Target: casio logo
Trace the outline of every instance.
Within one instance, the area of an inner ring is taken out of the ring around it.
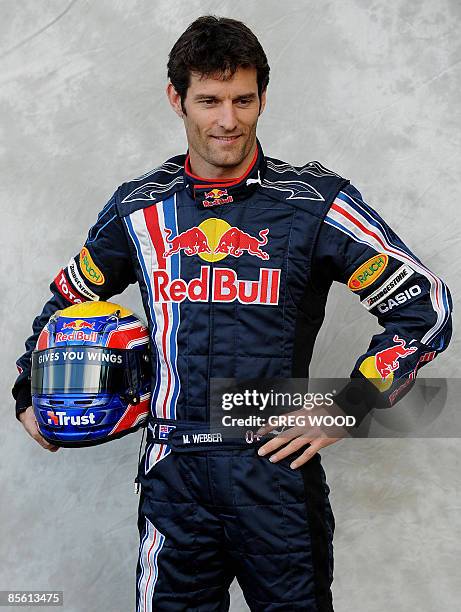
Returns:
[[[409,300],[421,294],[422,292],[420,285],[415,285],[402,292],[397,294],[392,298],[390,298],[382,303],[377,305],[378,311],[382,314],[386,313],[390,311],[394,308],[405,303]]]

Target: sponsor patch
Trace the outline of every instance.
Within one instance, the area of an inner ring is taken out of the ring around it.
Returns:
[[[388,390],[392,385],[394,378],[394,372],[400,368],[399,360],[403,359],[417,351],[417,347],[407,347],[405,340],[401,339],[398,335],[394,335],[393,340],[395,344],[380,351],[373,355],[366,358],[359,367],[359,371],[367,378],[382,392]]]
[[[197,255],[206,261],[218,261],[228,256],[239,257],[245,254],[267,260],[271,257],[262,247],[268,243],[269,228],[260,229],[258,236],[252,235],[235,226],[229,225],[226,221],[216,218],[208,218],[198,226],[191,227],[177,235],[172,237],[172,231],[169,227],[165,231],[165,238],[168,248],[164,253],[164,257],[168,257],[182,251],[188,256]]]
[[[227,189],[222,190],[217,188],[215,188],[203,194],[205,198],[202,202],[205,207],[209,207],[228,203],[233,202],[233,197],[228,194]]]
[[[385,314],[393,310],[394,308],[399,307],[418,296],[422,293],[421,285],[414,285],[409,288],[403,291],[398,293],[394,296],[377,305],[377,309],[381,314]]]
[[[414,270],[407,265],[404,264],[376,290],[361,302],[363,306],[369,310],[376,306],[388,296],[394,293],[397,289],[399,287],[406,282],[411,275],[414,274]]]
[[[404,381],[400,386],[389,395],[389,403],[391,406],[395,404],[397,400],[413,383],[413,379],[409,378]]]
[[[173,425],[169,425],[159,424],[158,426],[159,430],[158,433],[158,437],[163,440],[168,440],[170,432],[176,428],[177,427]]]
[[[87,287],[80,274],[76,263],[74,259],[72,258],[69,263],[67,269],[70,281],[78,292],[85,297],[90,300],[94,301],[98,301],[99,297]]]
[[[348,287],[353,291],[359,291],[374,283],[379,278],[386,268],[388,264],[388,256],[385,254],[378,254],[368,260],[355,270],[348,280]]]
[[[153,299],[154,303],[181,302],[185,300],[193,302],[206,302],[210,301],[223,303],[237,301],[243,304],[278,305],[279,296],[281,269],[259,268],[259,276],[258,280],[239,279],[236,272],[229,268],[210,268],[210,266],[200,266],[200,276],[187,282],[183,279],[171,278],[167,270],[153,270],[152,277]]]
[[[87,279],[94,284],[99,286],[104,284],[105,280],[104,276],[101,270],[97,267],[92,258],[87,248],[83,247],[80,253],[79,259],[82,272]]]
[[[418,371],[423,364],[432,361],[436,356],[436,351],[431,351],[424,354],[420,356],[418,361],[414,369],[410,372],[407,380],[399,387],[389,395],[389,401],[390,405],[393,405],[401,395],[415,379]]]
[[[69,302],[73,304],[79,304],[85,301],[85,297],[81,296],[71,287],[65,274],[62,269],[58,274],[54,280],[54,282],[62,296]]]
[[[96,419],[96,415],[94,413],[90,413],[83,415],[67,415],[67,413],[63,411],[58,411],[50,410],[46,412],[47,416],[47,421],[48,425],[59,427],[71,425],[76,426],[88,425],[97,423]]]

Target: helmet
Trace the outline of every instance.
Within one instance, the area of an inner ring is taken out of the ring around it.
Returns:
[[[117,304],[96,301],[73,305],[55,313],[41,332],[32,356],[32,403],[41,436],[55,445],[72,447],[99,444],[134,431],[145,423],[149,410],[151,391],[151,370],[148,351],[149,335],[145,326],[131,311]]]

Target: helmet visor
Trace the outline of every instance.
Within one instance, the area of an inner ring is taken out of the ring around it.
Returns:
[[[123,393],[131,384],[134,372],[142,372],[144,368],[142,363],[145,351],[128,351],[98,347],[74,346],[70,347],[50,348],[40,351],[35,351],[32,355],[32,394],[75,393]]]

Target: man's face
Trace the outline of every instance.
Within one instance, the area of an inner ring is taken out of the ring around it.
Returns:
[[[179,96],[170,83],[167,89],[168,96],[175,112],[183,118],[185,126],[192,165],[204,172],[208,171],[208,177],[216,169],[228,169],[235,177],[235,171],[240,171],[239,166],[246,163],[249,156],[254,150],[258,117],[265,107],[265,91],[261,97],[261,109],[258,93],[256,68],[239,68],[230,80],[220,80],[216,74],[215,78],[202,77],[196,73],[192,73],[184,104],[185,115],[182,111]]]

